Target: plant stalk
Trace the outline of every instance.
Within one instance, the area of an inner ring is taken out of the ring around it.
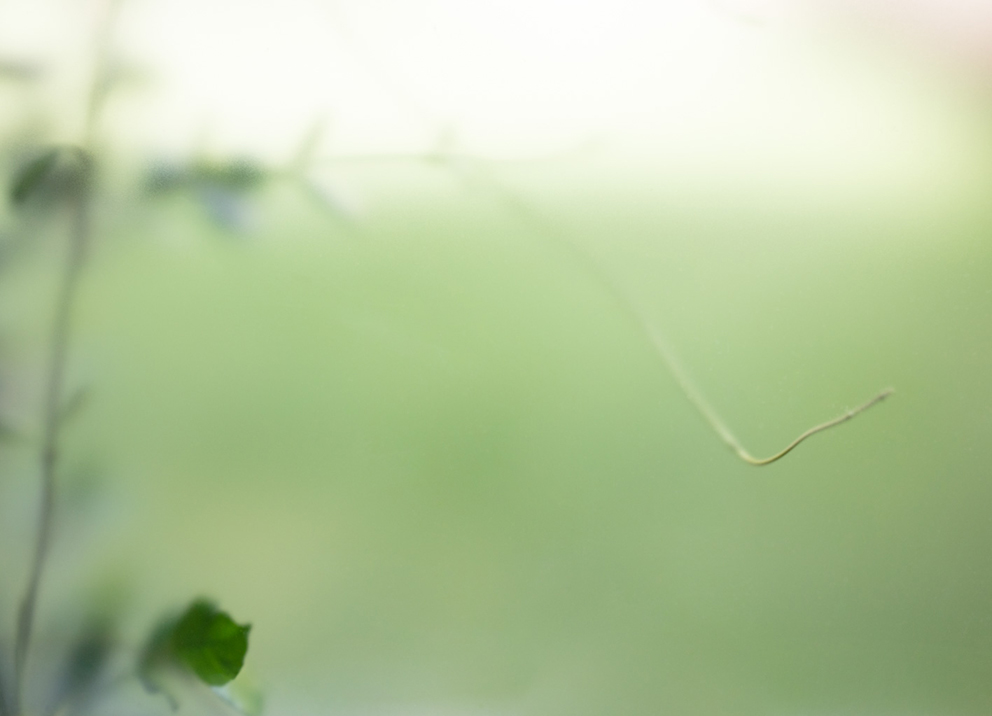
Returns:
[[[539,230],[541,237],[560,251],[570,256],[575,263],[600,285],[624,314],[632,320],[654,353],[689,401],[721,441],[742,461],[753,466],[764,466],[777,462],[810,437],[845,423],[894,394],[894,388],[886,388],[862,404],[832,419],[808,428],[782,449],[768,457],[756,457],[746,449],[682,367],[659,330],[645,318],[635,304],[604,269],[526,201],[497,182],[493,176],[476,162],[459,161],[456,155],[446,155],[449,165],[465,179],[496,193],[505,206]]]
[[[34,547],[27,587],[19,607],[14,657],[14,675],[10,706],[12,716],[20,716],[23,712],[23,693],[25,673],[42,576],[49,552],[53,529],[62,399],[71,333],[73,308],[84,263],[90,231],[90,202],[88,186],[84,183],[71,207],[71,225],[66,257],[59,288],[52,328],[44,401],[41,452],[41,499]]]
[[[112,33],[123,0],[108,0],[96,36],[93,75],[85,109],[82,143],[77,159],[81,163],[81,182],[72,199],[67,251],[55,306],[50,342],[47,377],[43,402],[43,420],[40,458],[41,468],[41,497],[35,542],[27,586],[19,608],[14,653],[14,672],[8,716],[23,716],[23,697],[25,675],[42,578],[52,539],[57,485],[56,476],[62,420],[64,384],[72,329],[73,310],[90,239],[93,180],[93,161],[90,151],[94,143],[99,116],[109,91],[107,70]]]

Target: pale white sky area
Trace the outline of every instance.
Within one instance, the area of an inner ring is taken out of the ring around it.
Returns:
[[[596,141],[697,171],[771,173],[793,182],[797,174],[891,176],[900,180],[958,152],[962,118],[932,95],[941,80],[926,75],[926,53],[898,55],[897,43],[910,36],[976,59],[992,37],[992,14],[983,0],[877,0],[859,3],[832,0],[315,0],[125,0],[116,34],[120,58],[146,73],[151,83],[116,101],[107,120],[117,135],[158,151],[187,151],[193,144],[221,152],[250,150],[285,158],[310,125],[322,118],[329,128],[324,152],[413,151],[427,149],[444,128],[453,130],[461,148],[495,157],[553,153]],[[91,28],[107,0],[8,0],[0,6],[0,56],[21,55],[63,67],[54,95],[64,102],[74,99],[72,74],[85,67]]]

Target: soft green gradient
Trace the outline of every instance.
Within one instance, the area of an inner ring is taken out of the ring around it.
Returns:
[[[431,151],[445,126],[378,98],[376,114],[341,100],[344,131],[317,152],[325,170],[364,209],[332,219],[283,183],[259,194],[256,229],[243,235],[213,228],[191,196],[136,203],[128,175],[151,148],[225,157],[281,116],[280,133],[258,152],[283,162],[312,118],[269,100],[250,75],[237,78],[248,107],[266,104],[273,116],[231,110],[191,149],[199,109],[171,85],[175,116],[140,94],[109,103],[102,127],[108,192],[97,208],[97,237],[78,312],[70,383],[93,385],[93,400],[65,432],[59,531],[41,603],[36,661],[49,664],[81,607],[114,596],[128,637],[138,644],[162,612],[206,594],[252,627],[246,678],[261,683],[271,716],[323,714],[718,715],[984,715],[992,711],[992,210],[992,124],[986,95],[912,63],[905,54],[805,46],[803,33],[759,33],[700,4],[688,13],[709,18],[699,37],[665,26],[680,43],[671,53],[646,24],[621,58],[635,74],[602,72],[589,98],[582,76],[560,91],[590,112],[563,129],[548,117],[513,131],[475,102],[472,64],[457,65],[469,140],[453,149],[522,155],[548,135],[560,138],[548,160],[488,166],[467,176],[424,158],[365,164],[334,159],[339,150]],[[58,257],[57,222],[0,285],[0,405],[5,417],[33,415]],[[632,322],[583,262],[598,266],[671,343],[708,398],[754,454],[771,454],[807,428],[894,386],[895,397],[765,469],[744,466],[712,435]],[[0,638],[9,635],[30,532],[36,478],[29,418],[25,443],[0,445]],[[72,95],[2,87],[0,130],[27,140],[74,137],[82,79]],[[193,54],[175,57],[207,96],[219,85]],[[536,113],[493,90],[496,104],[526,125]],[[385,41],[409,28],[381,1]],[[600,118],[611,132],[597,144],[578,142]],[[214,5],[204,29],[227,26],[223,3]],[[188,43],[179,14],[164,38]],[[428,67],[459,59],[433,46]],[[265,32],[249,13],[232,26]],[[5,177],[17,163],[16,153],[0,156]],[[72,59],[89,51],[78,42],[61,53]],[[222,76],[238,55],[219,53]],[[425,71],[425,92],[445,83]],[[2,213],[0,229],[22,226]],[[578,25],[597,29],[595,12]],[[483,65],[499,76],[498,56]]]
[[[849,425],[811,440],[781,463],[761,470],[739,464],[706,428],[637,332],[591,277],[491,194],[465,189],[441,170],[413,166],[363,185],[383,203],[350,233],[330,224],[295,196],[274,191],[263,203],[263,227],[248,240],[211,232],[184,201],[156,208],[150,240],[108,247],[88,278],[79,355],[102,371],[91,412],[72,429],[69,453],[98,453],[115,478],[106,486],[123,512],[91,560],[134,565],[140,617],[204,592],[253,623],[250,670],[266,684],[272,713],[426,713],[641,714],[980,714],[992,707],[992,572],[988,566],[992,391],[987,362],[992,343],[992,218],[983,204],[926,202],[848,208],[827,202],[785,206],[776,198],[718,192],[690,197],[639,177],[636,186],[586,176],[574,168],[502,174],[610,273],[666,332],[714,404],[755,452],[770,453],[805,428],[892,384],[898,395]],[[966,176],[970,191],[991,177]]]

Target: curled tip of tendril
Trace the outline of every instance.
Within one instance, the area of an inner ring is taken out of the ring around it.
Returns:
[[[739,457],[749,464],[757,466],[768,465],[782,458],[807,439],[816,434],[837,426],[853,418],[886,399],[895,392],[893,388],[886,388],[866,402],[855,408],[847,410],[840,416],[810,428],[804,432],[778,453],[766,458],[756,458],[749,453],[735,440],[731,446]]]

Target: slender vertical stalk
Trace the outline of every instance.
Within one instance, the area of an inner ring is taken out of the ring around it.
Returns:
[[[70,236],[56,303],[51,335],[44,401],[41,450],[41,500],[33,554],[27,587],[19,607],[14,658],[14,674],[11,709],[14,716],[20,716],[23,712],[22,700],[24,677],[42,576],[52,537],[56,487],[56,473],[59,446],[61,405],[71,331],[72,313],[88,242],[90,222],[89,189],[85,181],[72,203]]]
[[[93,190],[93,160],[90,152],[95,140],[98,119],[109,89],[107,68],[112,30],[123,0],[109,0],[95,37],[94,63],[84,116],[81,145],[73,159],[78,163],[79,179],[71,198],[68,245],[57,296],[52,326],[44,397],[40,459],[41,473],[41,497],[34,547],[26,589],[19,607],[14,652],[14,673],[8,710],[10,716],[22,716],[24,712],[23,698],[25,675],[42,578],[52,539],[56,492],[56,473],[58,464],[65,377],[72,329],[72,316],[91,233],[91,214]]]

